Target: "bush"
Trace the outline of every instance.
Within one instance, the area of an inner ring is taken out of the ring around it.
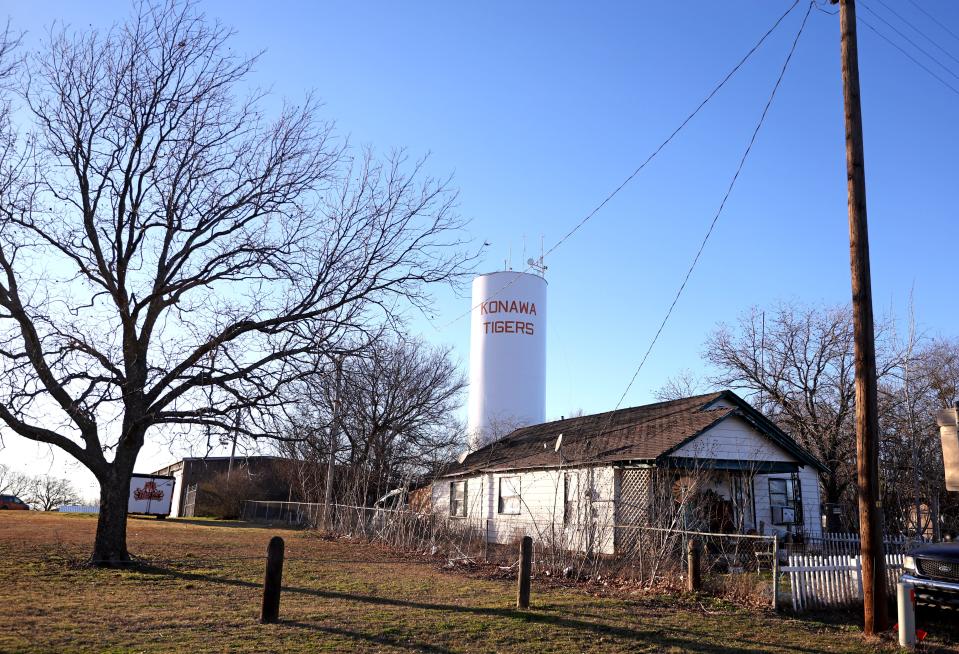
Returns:
[[[264,490],[259,480],[251,476],[244,470],[234,470],[231,474],[221,473],[200,484],[197,493],[197,504],[194,515],[214,517],[222,519],[238,519],[242,513],[243,501],[257,499],[264,495]]]

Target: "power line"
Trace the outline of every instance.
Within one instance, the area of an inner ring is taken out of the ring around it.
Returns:
[[[936,41],[929,36],[922,30],[892,8],[883,0],[876,0],[892,14],[923,37],[956,63],[959,63],[959,59]]]
[[[945,31],[958,41],[959,41],[959,36],[952,30],[929,12],[914,0],[909,0],[918,10],[924,14]]]
[[[614,411],[619,409],[646,362],[652,350],[659,338],[686,286],[710,238],[723,211],[747,160],[780,86],[806,24],[814,4],[810,2],[799,29],[795,37],[775,83],[737,168],[693,260],[662,321],[635,371],[615,407]]]
[[[941,77],[935,72],[913,56],[898,44],[882,33],[873,26],[860,15],[856,19],[870,30],[902,53],[906,57],[955,94],[959,96],[959,90]]]
[[[800,0],[796,0],[793,4],[773,25],[734,67],[697,107],[647,158],[625,181],[611,193],[591,212],[585,217],[544,254],[544,257],[550,254],[567,240],[587,222],[643,169],[683,129],[745,63],[749,58],[798,4]]]
[[[938,59],[923,48],[882,16],[877,13],[864,3],[860,2],[861,7],[884,23],[897,34],[931,60],[959,81],[959,76],[950,68],[944,64]]]
[[[838,7],[835,11],[830,11],[824,8],[819,5],[819,0],[813,0],[815,9],[820,12],[829,15],[837,15],[839,12]]]
[[[591,211],[542,255],[543,259],[551,254],[570,238],[602,209],[652,161],[686,126],[713,98],[742,67],[793,10],[799,5],[800,0],[795,0],[791,6],[783,13],[752,47],[709,93],[700,103],[638,167]],[[443,330],[467,316],[480,306],[476,305],[437,329]],[[518,277],[515,278],[488,297],[494,298],[514,284]],[[523,272],[529,272],[533,267],[527,266]]]

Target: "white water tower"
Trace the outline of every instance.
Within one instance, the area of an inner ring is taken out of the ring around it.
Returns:
[[[515,428],[543,422],[545,413],[546,321],[546,298],[547,282],[541,275],[511,271],[482,274],[472,281],[472,297],[468,417],[468,441],[470,450],[474,451],[506,435]]]

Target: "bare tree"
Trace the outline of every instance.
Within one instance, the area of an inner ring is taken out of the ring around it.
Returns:
[[[462,431],[454,415],[461,402],[465,381],[448,349],[429,346],[419,340],[401,337],[383,337],[362,354],[344,358],[339,390],[333,375],[316,376],[303,397],[304,410],[294,428],[301,435],[297,441],[283,447],[284,452],[301,462],[297,471],[302,488],[313,488],[314,501],[319,501],[319,488],[325,488],[327,464],[332,443],[339,461],[337,481],[339,499],[364,505],[390,490],[430,471],[451,458],[453,447],[462,442]],[[334,408],[338,401],[340,414],[335,415]]]
[[[30,493],[33,481],[29,476],[16,472],[6,465],[0,463],[0,494],[18,496],[22,499],[27,497]]]
[[[55,477],[48,475],[44,475],[32,479],[28,502],[33,505],[37,510],[50,511],[66,504],[80,503],[80,494],[69,480]]]
[[[959,341],[941,338],[923,342],[911,334],[903,363],[880,388],[881,425],[882,433],[881,461],[883,502],[888,527],[910,534],[929,534],[934,531],[935,507],[940,506],[949,517],[957,514],[948,501],[945,484],[941,444],[935,417],[938,410],[953,405],[959,389]]]
[[[695,373],[688,369],[684,369],[672,377],[668,378],[666,382],[654,394],[655,398],[660,401],[667,401],[689,397],[709,392],[709,387],[708,383],[703,375]]]
[[[916,367],[918,378],[925,380],[928,386],[937,409],[954,406],[959,400],[959,339],[941,337],[932,340],[925,345],[917,357]]]
[[[722,324],[710,335],[704,346],[704,358],[718,370],[711,382],[717,386],[744,390],[750,394],[751,402],[768,415],[829,467],[822,479],[824,502],[840,504],[852,492],[855,478],[855,442],[852,429],[855,406],[854,361],[851,315],[849,307],[808,307],[783,304],[768,313],[755,307],[742,315],[735,330]],[[878,375],[881,383],[901,363],[901,357],[884,339],[887,332],[880,325],[877,329]]]
[[[257,58],[241,58],[229,48],[230,31],[200,15],[192,5],[170,0],[162,4],[140,3],[131,19],[109,31],[53,32],[43,50],[25,61],[21,96],[32,123],[19,141],[8,118],[3,122],[0,191],[0,364],[6,382],[0,400],[0,420],[21,436],[60,447],[91,470],[101,485],[101,509],[91,561],[107,565],[127,562],[126,507],[130,478],[137,456],[150,430],[233,429],[248,437],[279,436],[274,418],[288,397],[283,388],[309,375],[320,354],[336,348],[344,333],[362,333],[404,303],[426,304],[429,283],[453,281],[467,262],[449,181],[425,178],[421,163],[408,166],[402,152],[381,163],[369,153],[355,154],[335,138],[331,124],[318,120],[315,100],[283,108],[272,122],[260,110],[262,94],[241,86]]]

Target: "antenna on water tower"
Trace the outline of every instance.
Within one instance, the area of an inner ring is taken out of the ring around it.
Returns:
[[[543,249],[543,238],[541,235],[541,253],[538,259],[529,258],[527,261],[527,265],[541,276],[545,278],[545,273],[548,267],[545,265]]]
[[[545,271],[547,270],[547,266],[543,262],[542,256],[538,259],[529,258],[527,261],[528,266],[539,274],[540,276],[545,277]]]

